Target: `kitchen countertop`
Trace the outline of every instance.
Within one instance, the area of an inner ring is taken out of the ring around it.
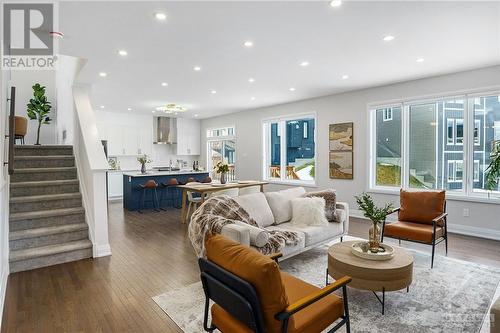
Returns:
[[[123,175],[133,177],[142,177],[161,176],[177,175],[192,174],[199,174],[208,173],[208,171],[191,171],[187,170],[175,171],[160,171],[148,170],[146,174],[143,174],[139,171],[127,171],[123,173]]]

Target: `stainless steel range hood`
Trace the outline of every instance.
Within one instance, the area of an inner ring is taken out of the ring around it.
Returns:
[[[169,117],[154,117],[154,131],[155,129],[154,138],[154,144],[177,144],[177,119]]]

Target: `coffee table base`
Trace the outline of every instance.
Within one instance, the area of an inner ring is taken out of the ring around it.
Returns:
[[[382,288],[382,298],[380,298],[378,294],[374,291],[371,292],[375,295],[375,296],[382,307],[382,311],[381,312],[383,316],[385,313],[385,288]],[[326,285],[329,285],[329,276],[328,267],[326,270]],[[406,287],[407,293],[409,292],[409,286]]]

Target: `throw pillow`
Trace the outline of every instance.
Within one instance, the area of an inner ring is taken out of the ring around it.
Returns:
[[[265,195],[269,205],[274,217],[275,224],[279,224],[285,222],[290,221],[292,217],[292,212],[291,199],[298,198],[304,195],[306,190],[302,187],[290,188],[292,189],[283,190],[275,192],[266,192]]]
[[[272,225],[274,222],[274,218],[273,214],[264,194],[260,192],[259,193],[249,194],[240,196],[233,198],[257,223],[259,227],[266,227]]]
[[[325,216],[325,199],[318,197],[311,197],[309,198],[297,198],[292,200],[293,216],[291,222],[292,225],[301,225],[324,226],[329,224],[329,223]]]
[[[336,214],[336,194],[335,190],[331,189],[313,192],[309,192],[304,195],[306,197],[319,197],[325,199],[325,216],[328,221],[335,222],[340,222],[340,219],[338,218],[338,214]]]

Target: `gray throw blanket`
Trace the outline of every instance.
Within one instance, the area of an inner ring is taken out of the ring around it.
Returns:
[[[234,224],[236,220],[243,222],[255,227],[258,227],[257,223],[249,215],[239,204],[230,197],[225,195],[208,198],[193,214],[188,228],[189,238],[198,257],[205,257],[205,240],[208,234],[212,233],[216,233],[220,234],[223,226],[227,224]],[[297,233],[289,231],[268,231],[270,236],[268,242],[265,246],[256,248],[262,254],[269,254],[279,252],[287,245],[296,245],[299,241],[299,237]]]

